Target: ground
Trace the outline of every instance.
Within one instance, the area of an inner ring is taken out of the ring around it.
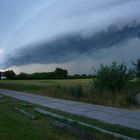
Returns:
[[[48,120],[53,119],[53,118],[46,116],[40,115],[33,111],[33,108],[37,106],[26,102],[24,102],[17,100],[4,96],[3,95],[0,99],[0,139],[3,140],[26,140],[24,139],[29,140],[54,140],[78,140],[78,138],[76,137],[64,130],[58,129],[53,127],[48,124]],[[113,136],[103,135],[103,134],[92,129],[87,129],[83,128],[80,126],[76,125],[75,127],[79,127],[79,128],[96,137],[98,138],[96,139],[106,140],[110,140],[114,139],[115,140],[119,140],[112,137]],[[32,120],[26,116],[25,116],[19,112],[18,112],[13,108],[17,107],[23,109],[36,115],[38,119],[34,120]],[[137,132],[133,134],[138,136]],[[66,114],[70,117],[72,115]],[[48,109],[50,111],[54,111],[52,110]],[[58,110],[57,113],[59,113]]]
[[[65,140],[66,136],[68,140],[74,140],[78,139],[74,137],[68,133],[61,130],[56,129],[50,126],[49,126],[47,122],[49,118],[45,117],[41,117],[39,116],[38,115],[39,119],[34,121],[29,119],[16,111],[15,109],[14,111],[14,107],[27,108],[28,108],[29,111],[33,106],[33,105],[23,102],[20,102],[16,100],[9,98],[4,97],[0,99],[0,139],[3,140],[40,140],[50,139],[57,140]],[[55,132],[55,136],[54,134]]]

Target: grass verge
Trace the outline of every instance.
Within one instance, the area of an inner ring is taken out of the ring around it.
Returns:
[[[66,137],[67,139],[68,140],[73,140],[77,139],[78,140],[79,139],[75,137],[63,130],[58,129],[54,128],[48,124],[48,120],[53,118],[47,116],[41,115],[35,112],[34,112],[33,108],[35,107],[39,107],[41,106],[34,105],[32,104],[7,97],[3,96],[0,100],[0,136],[1,140],[10,140],[8,139],[15,140],[20,140],[24,139],[29,140],[35,139],[34,140],[40,139],[43,140],[47,139],[48,140],[56,140],[54,139],[61,140],[65,140]],[[119,126],[109,124],[95,120],[67,113],[60,111],[55,110],[44,107],[40,108],[45,109],[51,112],[57,113],[73,119],[89,123],[99,127],[126,135],[140,139],[140,131],[127,128]],[[91,129],[74,124],[74,126],[79,128],[95,136],[99,139],[104,140],[110,140],[115,139],[113,140],[118,140],[118,139],[111,137],[113,136],[105,135],[93,129]],[[39,119],[38,119],[34,121],[19,113],[14,110],[15,107],[21,108],[31,112],[35,114]]]

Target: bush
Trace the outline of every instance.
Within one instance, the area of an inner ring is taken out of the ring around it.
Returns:
[[[140,82],[140,60],[139,58],[135,64],[133,61],[134,68],[135,66],[135,71],[136,75]]]
[[[75,97],[79,99],[82,97],[83,97],[84,94],[83,93],[82,86],[80,85],[75,85],[77,86],[72,86],[70,89],[70,91],[73,97]]]
[[[108,65],[103,65],[101,64],[100,68],[97,70],[95,70],[96,76],[97,77],[93,79],[93,83],[95,88],[102,91],[105,90],[109,90],[117,92],[123,89],[124,89],[124,88],[128,82],[132,77],[132,71],[127,69],[126,65],[124,64],[118,64],[117,62],[113,62],[110,66]]]

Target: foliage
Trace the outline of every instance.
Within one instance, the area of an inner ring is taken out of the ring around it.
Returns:
[[[20,73],[17,77],[17,79],[24,79],[22,80],[28,79],[29,75],[28,77],[28,74],[24,73]]]
[[[138,107],[135,102],[135,97],[137,93],[140,93],[140,86],[139,82],[131,80],[126,86],[124,90],[115,94],[111,91],[105,91],[101,94],[100,95],[101,92],[95,89],[91,83],[92,81],[92,79],[69,79],[53,80],[55,79],[51,80],[5,80],[1,80],[0,83],[0,88],[10,89],[13,90],[20,91],[29,92],[41,95],[44,95],[57,98],[60,98],[72,100],[77,100],[77,99],[82,102],[86,102],[88,103],[104,105],[118,107],[123,107],[127,108]],[[80,98],[80,100],[78,96],[80,92],[78,91],[82,91]],[[78,85],[82,86],[79,88],[76,86]]]
[[[94,85],[95,88],[101,90],[109,90],[117,92],[123,89],[124,89],[124,88],[128,82],[132,77],[132,71],[127,69],[126,65],[124,64],[119,64],[116,62],[114,62],[110,65],[103,65],[101,64],[100,68],[97,70],[95,70],[96,74],[96,78],[93,79]]]
[[[70,89],[70,91],[73,97],[75,97],[79,99],[82,97],[83,97],[84,93],[83,94],[82,86],[80,85],[75,85],[77,86],[72,86]]]
[[[23,79],[21,80],[31,79],[35,80],[40,79],[60,79],[67,78],[68,74],[68,71],[60,68],[55,68],[57,69],[53,72],[39,72],[41,73],[37,72],[31,74],[23,73],[19,73],[21,74],[17,75],[17,79],[19,80]]]
[[[56,68],[56,70],[52,72],[37,72],[30,74],[21,72],[20,74],[16,75],[14,71],[12,70],[7,71],[3,72],[0,71],[0,79],[2,75],[6,76],[7,78],[8,79],[13,80],[17,79],[18,80],[41,80],[45,79],[43,80],[48,79],[82,79],[93,78],[94,76],[95,75],[91,75],[81,74],[83,75],[78,74],[72,75],[68,75],[68,70],[60,68]]]
[[[6,78],[11,80],[12,79],[16,79],[16,73],[12,70],[7,70],[9,71],[5,71],[4,74],[6,77]]]
[[[67,78],[68,74],[68,71],[64,69],[58,68],[57,67],[54,73],[55,77],[58,78]]]
[[[0,79],[1,81],[2,72],[0,70]]]
[[[140,60],[139,58],[135,64],[133,61],[133,64],[135,68],[135,72],[137,77],[138,77],[138,78],[140,82]]]

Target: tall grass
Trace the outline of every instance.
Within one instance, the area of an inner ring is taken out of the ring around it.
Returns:
[[[0,81],[0,88],[4,88],[13,90],[29,92],[36,94],[44,95],[53,97],[67,99],[79,101],[96,104],[104,105],[108,106],[123,107],[138,107],[138,106],[135,101],[135,95],[140,92],[140,83],[139,83],[136,81],[132,81],[128,83],[124,89],[118,92],[107,91],[107,90],[103,92],[100,92],[94,89],[90,81],[92,81],[84,79],[86,80],[79,81],[59,80],[61,81],[57,80],[49,81],[47,83],[47,79],[46,81],[37,80],[39,81],[20,81],[22,82],[16,81]]]

